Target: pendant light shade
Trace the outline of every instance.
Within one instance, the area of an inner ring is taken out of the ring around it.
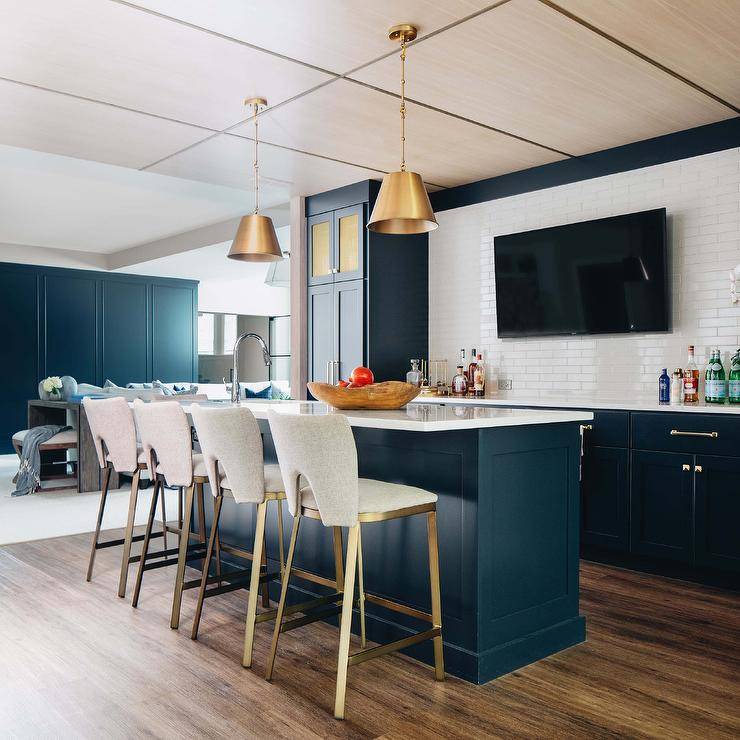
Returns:
[[[438,227],[424,183],[420,175],[413,172],[401,171],[387,174],[384,178],[367,227],[372,231],[389,234],[412,234],[430,232]]]
[[[422,177],[417,173],[406,171],[405,154],[405,123],[406,115],[405,92],[405,74],[406,44],[417,37],[417,29],[412,24],[401,24],[390,29],[388,34],[389,40],[401,42],[400,113],[400,171],[390,173],[384,176],[379,193],[367,226],[370,231],[388,234],[412,234],[425,233],[436,229],[438,225]]]
[[[263,262],[277,261],[283,258],[272,220],[268,217],[260,214],[253,214],[242,217],[235,237],[228,254],[229,258],[242,261]]]
[[[253,106],[253,119],[255,131],[254,141],[255,145],[254,154],[255,204],[254,213],[243,217],[240,222],[236,235],[227,256],[235,260],[255,262],[271,262],[283,259],[282,251],[279,245],[272,219],[259,213],[259,174],[258,151],[258,123],[257,118],[260,106],[267,106],[267,101],[263,98],[250,98],[244,104]]]

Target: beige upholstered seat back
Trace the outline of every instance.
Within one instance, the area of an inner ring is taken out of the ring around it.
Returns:
[[[322,416],[294,416],[271,410],[269,414],[270,426],[286,490],[286,497],[291,513],[295,514],[300,504],[300,486],[299,480],[302,476],[313,492],[323,524],[327,526],[352,526],[357,522],[359,493],[357,454],[353,435],[347,418],[341,414]]]
[[[131,473],[137,469],[137,446],[136,431],[132,412],[126,400],[120,396],[107,399],[83,398],[82,403],[89,424],[100,466],[106,467],[106,449],[114,469],[118,472]]]
[[[186,414],[179,403],[147,403],[138,399],[133,402],[134,415],[149,468],[150,476],[154,476],[151,463],[153,451],[160,470],[169,486],[191,486],[193,477],[192,442],[190,427]]]
[[[218,491],[219,481],[217,466],[221,466],[228,481],[228,485],[235,500],[239,503],[260,503],[264,501],[265,487],[262,439],[258,423],[251,411],[245,407],[222,408],[210,408],[194,404],[191,408],[191,412],[205,462],[212,491],[215,496]]]

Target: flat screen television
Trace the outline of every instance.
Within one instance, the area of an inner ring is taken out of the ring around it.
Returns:
[[[495,237],[494,242],[495,282],[498,337],[513,337],[644,332],[660,332],[669,330],[665,208]]]

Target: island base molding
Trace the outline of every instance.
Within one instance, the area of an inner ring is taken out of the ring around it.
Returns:
[[[579,485],[580,433],[577,421],[427,433],[354,427],[360,475],[424,488],[438,493],[438,521],[445,663],[447,673],[475,683],[484,683],[585,640],[585,621],[579,612]],[[366,591],[425,613],[430,612],[430,593],[426,549],[426,517],[421,516],[362,526],[364,580]],[[333,541],[319,522],[306,518],[301,525],[295,567],[330,578],[334,564]],[[373,642],[384,643],[404,638],[420,629],[418,620],[366,601],[367,636]],[[240,511],[232,502],[224,501],[220,529],[222,541],[244,546],[251,541],[255,525],[251,512]],[[291,578],[289,600],[294,604],[325,593],[321,585]],[[267,554],[274,567],[278,561],[277,521],[269,521]],[[410,656],[432,665],[432,645],[420,644],[403,650]],[[268,425],[261,420],[266,461],[275,459]],[[286,509],[283,513],[286,538],[292,521]],[[278,597],[277,583],[271,583],[271,598]],[[336,624],[335,616],[325,621]]]

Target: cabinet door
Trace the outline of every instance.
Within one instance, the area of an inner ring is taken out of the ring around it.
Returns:
[[[647,451],[632,451],[631,468],[631,551],[639,554],[665,558],[682,562],[691,562],[693,555],[692,527],[693,523],[693,503],[694,457],[688,454]]]
[[[308,380],[318,382],[330,382],[327,373],[327,363],[335,360],[334,347],[334,297],[332,284],[308,287],[308,340],[309,347]]]
[[[364,279],[339,283],[334,284],[334,348],[335,352],[334,357],[339,363],[339,379],[348,380],[354,368],[364,364]]]
[[[334,217],[332,212],[313,216],[307,219],[308,279],[308,285],[318,285],[334,282]]]
[[[197,378],[197,360],[195,338],[197,334],[196,327],[196,311],[197,297],[192,288],[154,284],[152,296],[152,336],[153,340],[152,355],[152,364],[153,378],[166,383],[173,382],[195,382]]]
[[[365,232],[364,205],[359,203],[358,205],[334,211],[334,255],[333,264],[335,281],[355,280],[364,277],[364,236]]]
[[[11,435],[27,427],[27,400],[38,398],[37,385],[42,376],[39,367],[39,351],[37,276],[33,273],[10,270],[0,273],[0,314],[3,318],[2,339],[4,347],[2,374],[2,392],[0,396],[0,454],[12,453]]]
[[[629,485],[628,464],[628,449],[604,447],[589,445],[584,450],[582,470],[581,497],[581,543],[599,546],[626,552],[628,548]]]
[[[104,381],[100,377],[98,342],[98,282],[97,278],[56,272],[45,276],[45,323],[46,337],[45,368],[43,372],[47,375],[70,375],[80,382],[100,385]]]
[[[149,330],[148,285],[143,282],[129,282],[114,280],[102,281],[103,309],[102,364],[104,380],[109,379],[118,385],[124,386],[128,382],[148,382]]]
[[[695,557],[697,565],[722,568],[740,571],[740,477],[740,458],[705,456],[697,456],[695,472]]]

